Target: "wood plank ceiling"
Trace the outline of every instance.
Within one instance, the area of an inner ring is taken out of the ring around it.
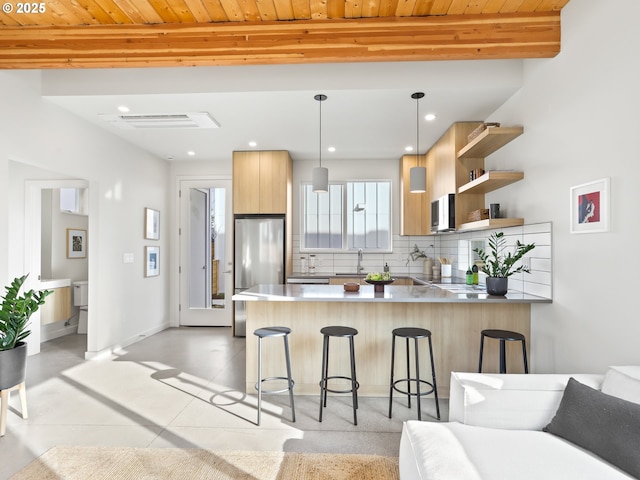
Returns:
[[[275,64],[337,62],[453,60],[468,59],[540,58],[554,57],[560,50],[560,11],[570,0],[97,0],[60,0],[30,3],[21,3],[10,0],[4,2],[0,18],[0,68],[87,68]]]

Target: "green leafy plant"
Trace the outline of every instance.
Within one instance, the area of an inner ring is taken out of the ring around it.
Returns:
[[[45,304],[45,297],[54,292],[50,290],[37,291],[31,290],[24,292],[22,296],[18,295],[28,275],[15,278],[10,285],[5,287],[6,293],[2,300],[2,304],[0,310],[0,351],[12,349],[30,335],[29,322],[31,315],[37,311],[41,305]]]
[[[510,252],[505,253],[507,247],[503,232],[493,232],[488,239],[490,254],[488,254],[482,249],[478,248],[472,249],[479,257],[483,263],[481,271],[490,277],[508,277],[516,273],[521,272],[530,273],[529,268],[522,264],[517,267],[514,266],[524,255],[535,248],[535,243],[525,245],[519,241],[517,241],[514,253]]]
[[[420,250],[420,249],[417,244],[414,244],[414,248],[409,254],[406,263],[406,265],[408,265],[410,260],[415,261],[419,259],[425,259],[429,258],[427,254],[424,250]],[[433,248],[433,245],[429,245],[429,247]]]

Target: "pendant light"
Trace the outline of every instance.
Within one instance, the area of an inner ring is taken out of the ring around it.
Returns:
[[[410,193],[422,193],[426,192],[426,167],[418,166],[410,168]],[[416,156],[417,164],[419,161],[419,100],[424,97],[424,92],[416,92],[411,95],[411,98],[416,100]]]
[[[314,99],[319,102],[319,109],[320,113],[319,118],[319,167],[314,168],[312,172],[312,189],[314,193],[324,193],[328,192],[328,169],[322,167],[322,102],[326,100],[327,96],[323,94],[318,94],[313,97]]]

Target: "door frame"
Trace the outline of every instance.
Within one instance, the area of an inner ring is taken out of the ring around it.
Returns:
[[[41,206],[42,196],[42,190],[66,188],[90,188],[89,181],[80,179],[60,179],[56,180],[26,180],[24,192],[25,214],[25,224],[24,271],[30,273],[24,288],[39,290],[41,271],[41,232],[42,210]],[[29,355],[40,353],[41,335],[40,329],[41,325],[40,316],[40,311],[36,311],[30,318],[31,328],[31,334],[26,340],[28,347]],[[90,308],[87,323],[87,351],[89,343],[94,340],[95,331],[92,327],[92,317]],[[91,230],[91,208],[92,202],[89,198],[88,230]],[[91,278],[92,264],[91,257],[89,257],[88,268],[88,278]]]
[[[170,324],[173,327],[180,327],[180,310],[181,282],[180,273],[181,251],[181,240],[180,236],[181,220],[181,197],[180,193],[183,182],[190,181],[197,182],[230,181],[230,202],[233,198],[232,185],[232,178],[231,174],[225,174],[223,175],[175,175],[174,191],[173,218],[174,227],[171,236],[170,259],[170,294],[169,298],[171,315]],[[232,231],[229,236],[228,242],[233,242]],[[231,217],[233,217],[233,209],[231,204],[230,207]],[[233,287],[231,290],[233,294]]]

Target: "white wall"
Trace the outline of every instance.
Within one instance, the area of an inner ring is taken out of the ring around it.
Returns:
[[[25,182],[37,178],[75,178],[88,180],[89,186],[89,271],[90,295],[88,351],[89,355],[133,342],[142,336],[161,330],[168,325],[168,277],[162,268],[160,277],[145,279],[143,275],[143,252],[145,244],[160,245],[162,266],[168,259],[168,232],[161,221],[161,241],[143,241],[143,207],[150,207],[167,213],[168,167],[166,163],[79,119],[41,98],[40,71],[0,71],[0,103],[4,112],[11,113],[0,117],[0,241],[0,278],[3,284],[24,272],[25,244]],[[135,253],[135,263],[123,264],[123,253]],[[37,172],[22,168],[22,164],[37,167]]]
[[[583,0],[570,2],[562,11],[562,51],[555,59],[526,61],[523,88],[487,120],[524,126],[525,134],[486,160],[489,167],[523,169],[525,180],[489,195],[487,200],[509,206],[510,216],[523,216],[528,222],[553,221],[554,297],[553,304],[532,307],[532,370],[540,372],[603,372],[609,364],[639,364],[640,322],[634,308],[639,262],[636,255],[640,226],[637,208],[639,201],[640,156],[637,149],[640,121],[637,110],[640,103],[640,66],[638,60],[640,36],[636,21],[640,16],[640,3],[636,0]],[[611,177],[611,229],[609,233],[569,234],[569,187],[604,177]]]

